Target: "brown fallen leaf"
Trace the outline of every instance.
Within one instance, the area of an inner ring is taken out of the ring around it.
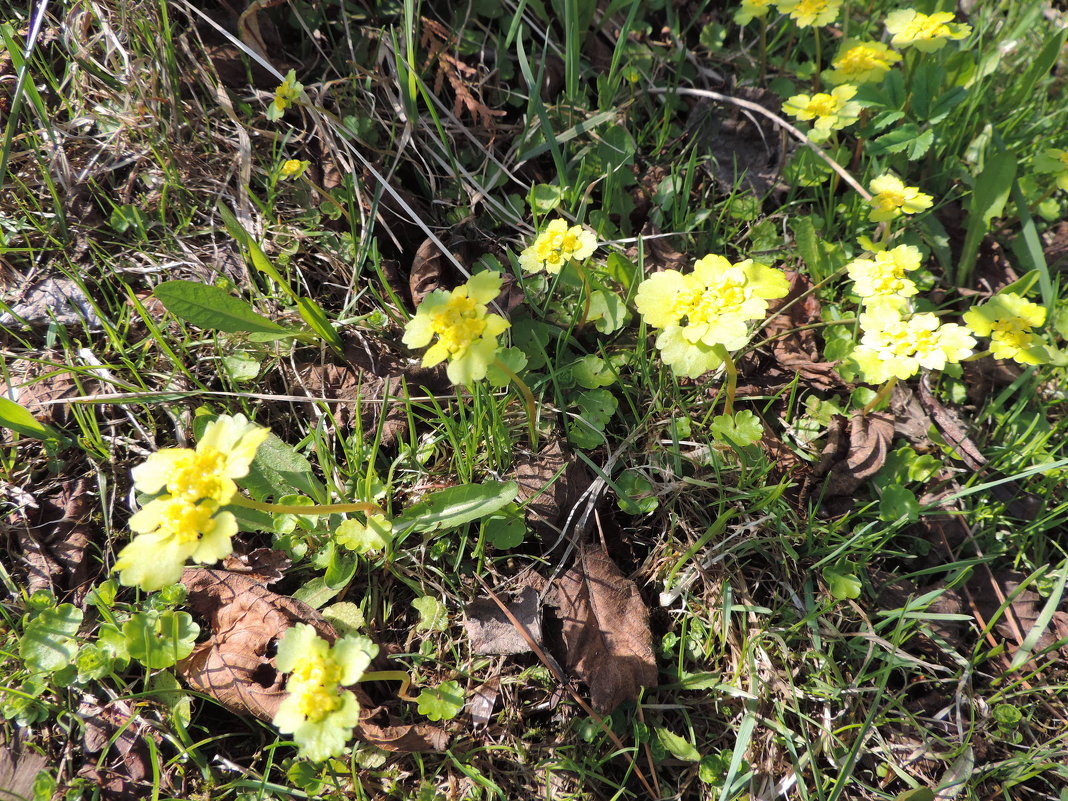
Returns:
[[[885,462],[894,433],[894,416],[887,412],[871,412],[866,415],[859,411],[854,413],[849,423],[848,443],[842,456],[842,443],[831,436],[819,463],[814,470],[815,475],[828,474],[826,494],[830,496],[850,495],[858,489],[863,483],[876,474]],[[845,420],[840,420],[835,424],[840,427]]]
[[[770,302],[768,312],[769,319],[763,330],[763,335],[770,339],[769,348],[775,360],[789,372],[797,373],[804,381],[816,389],[828,391],[850,387],[841,377],[834,362],[820,361],[820,351],[816,330],[804,327],[821,320],[821,305],[814,293],[809,293],[813,286],[808,278],[798,272],[787,270],[786,274],[790,283],[790,289],[785,297]]]
[[[258,582],[267,585],[277,582],[285,575],[285,571],[291,566],[292,560],[282,551],[265,547],[260,547],[246,553],[237,550],[223,560],[222,565],[225,570],[234,573],[241,573]]]
[[[590,482],[586,469],[565,447],[559,438],[545,444],[536,454],[524,453],[517,457],[513,477],[519,486],[517,501],[525,504],[526,518],[529,526],[543,536],[557,537],[561,527]]]
[[[36,775],[48,765],[48,758],[31,750],[22,748],[18,739],[11,742],[0,742],[0,792],[0,797],[7,799],[34,798],[34,786]]]
[[[476,654],[489,655],[506,655],[530,652],[532,647],[494,600],[484,598],[473,601],[466,607],[464,624],[472,649]],[[542,616],[541,601],[538,591],[528,586],[519,590],[514,599],[507,605],[510,612],[524,625],[536,644],[542,645]]]
[[[269,646],[295,623],[309,623],[319,635],[331,642],[337,639],[337,630],[315,610],[298,600],[271,592],[249,576],[204,568],[191,568],[184,571],[182,581],[188,591],[187,602],[191,611],[208,620],[211,633],[207,640],[197,645],[191,655],[176,665],[177,672],[190,686],[215,698],[222,706],[238,714],[248,714],[267,721],[272,720],[285,694],[284,675],[277,671],[273,656],[267,656]],[[427,725],[392,725],[387,709],[375,706],[363,689],[358,686],[352,688],[361,707],[360,718],[354,737],[392,751],[420,751],[443,750],[448,741],[448,734],[439,728]]]
[[[97,392],[99,383],[92,378],[80,377],[64,367],[37,362],[15,361],[7,366],[12,377],[7,381],[0,381],[0,396],[13,400],[27,409],[44,425],[64,426],[70,420],[70,406],[66,399]],[[18,378],[13,377],[17,372]]]
[[[598,712],[607,713],[624,701],[637,699],[641,686],[651,687],[657,685],[657,668],[653,652],[648,610],[632,580],[626,579],[609,556],[597,547],[581,546],[574,566],[561,576],[548,599],[556,608],[561,621],[567,668],[589,686],[592,705]]]
[[[646,221],[641,230],[643,248],[644,265],[647,273],[671,269],[681,272],[685,270],[692,260],[683,253],[676,250],[671,246],[669,238],[658,236],[663,232],[651,221]],[[627,258],[634,263],[638,263],[639,253],[638,245],[631,245],[626,252]]]
[[[471,721],[472,727],[476,729],[483,728],[489,724],[500,692],[500,676],[495,676],[473,690],[467,703],[465,710]]]
[[[331,641],[337,638],[337,631],[311,607],[295,599],[270,592],[250,576],[204,568],[191,568],[183,571],[182,582],[187,588],[189,610],[208,621],[211,634],[206,641],[197,644],[190,656],[178,663],[177,672],[193,688],[210,695],[231,711],[271,721],[285,695],[283,675],[276,670],[273,657],[267,655],[269,647],[289,628],[298,623],[307,623],[313,626],[319,635]]]
[[[98,528],[92,521],[92,514],[96,506],[96,500],[92,494],[92,483],[86,478],[64,480],[43,497],[38,497],[38,509],[27,509],[13,515],[11,521],[28,567],[28,588],[32,592],[42,589],[49,590],[59,597],[71,592],[75,604],[80,604],[90,587],[93,578],[94,562],[87,554]]]
[[[78,772],[79,776],[93,780],[101,789],[101,797],[107,801],[138,801],[151,794],[151,780],[153,769],[152,752],[144,739],[151,736],[158,744],[159,738],[126,701],[118,699],[102,706],[92,699],[86,699],[79,706],[78,714],[84,725],[83,746],[86,755],[102,753],[106,750],[112,754],[111,758],[94,758],[87,759]],[[166,782],[166,774],[160,775]]]

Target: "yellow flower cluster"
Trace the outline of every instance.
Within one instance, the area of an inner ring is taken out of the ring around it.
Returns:
[[[848,41],[843,44],[831,65],[832,69],[826,73],[826,77],[835,84],[859,84],[880,82],[895,64],[902,60],[902,56],[881,42],[864,42]]]
[[[783,105],[784,112],[802,121],[815,120],[812,131],[809,132],[809,138],[816,142],[827,139],[833,130],[840,130],[858,121],[862,108],[860,104],[851,99],[857,94],[857,86],[846,84],[835,88],[829,93],[816,93],[812,95],[800,94],[788,98]]]
[[[502,277],[498,273],[487,271],[474,276],[466,283],[451,291],[435,290],[425,297],[415,315],[406,325],[402,341],[408,348],[420,348],[430,344],[436,336],[437,340],[424,354],[422,361],[424,367],[434,366],[448,359],[447,373],[451,383],[468,385],[485,377],[488,367],[496,358],[499,346],[496,338],[511,325],[502,316],[488,312],[487,304],[494,300],[500,292]]]
[[[290,69],[281,84],[276,88],[274,98],[267,111],[266,116],[269,121],[276,121],[282,118],[287,108],[298,100],[303,89],[303,85],[296,80],[295,70]]]
[[[933,313],[907,314],[902,308],[889,304],[880,304],[861,314],[859,320],[863,334],[860,344],[854,349],[852,357],[860,369],[863,380],[880,385],[893,378],[905,379],[916,374],[920,367],[933,370],[943,370],[948,363],[958,363],[972,354],[976,341],[965,327],[954,323],[941,324]]]
[[[284,162],[279,169],[279,176],[282,180],[295,179],[304,173],[310,165],[309,160],[289,159]]]
[[[1021,364],[1041,364],[1049,361],[1050,355],[1044,345],[1037,341],[1032,329],[1044,325],[1047,311],[1045,307],[1027,300],[1015,293],[1007,292],[993,296],[988,302],[971,309],[962,316],[964,320],[977,335],[991,338],[991,354],[998,359],[1012,359]]]
[[[123,584],[153,591],[178,581],[187,558],[202,563],[214,563],[232,552],[231,538],[237,531],[237,522],[232,513],[218,510],[230,502],[238,490],[234,480],[247,475],[256,451],[269,434],[269,429],[256,425],[240,414],[232,416],[222,415],[208,425],[196,448],[167,448],[154,453],[132,471],[135,489],[148,495],[164,494],[148,503],[129,520],[130,527],[138,536],[122,549],[114,566]]]
[[[663,359],[679,376],[696,377],[717,367],[723,362],[719,348],[731,351],[742,347],[749,339],[749,321],[763,319],[767,312],[767,299],[785,297],[790,286],[783,272],[748,259],[734,265],[722,256],[711,254],[696,262],[693,272],[685,275],[675,270],[668,270],[654,274],[640,283],[635,298],[635,307],[649,326],[662,330],[655,341]]]
[[[885,20],[886,31],[892,35],[891,44],[896,47],[903,48],[912,47],[921,52],[934,52],[944,47],[948,40],[960,40],[971,34],[971,26],[965,23],[953,23],[954,14],[950,12],[937,12],[929,15],[910,9],[902,9],[890,13]]]
[[[311,625],[299,624],[288,629],[280,641],[275,661],[279,671],[287,674],[286,695],[272,721],[282,733],[291,733],[303,756],[319,761],[341,754],[359,720],[359,705],[354,694],[341,688],[358,682],[379,650],[366,636],[347,635],[332,646],[318,636]]]
[[[549,223],[530,246],[523,250],[519,257],[519,264],[528,274],[543,271],[555,275],[570,261],[583,261],[591,256],[596,248],[596,239],[593,233],[578,225],[568,227],[567,222],[563,219],[555,219]]]
[[[838,16],[843,0],[776,0],[775,4],[779,11],[787,15],[801,28],[827,25],[835,21]]]
[[[906,186],[899,178],[889,174],[885,174],[872,180],[869,187],[874,196],[868,201],[872,208],[868,219],[874,222],[889,221],[904,214],[909,215],[916,214],[933,206],[933,198],[915,187]]]
[[[906,277],[906,273],[919,269],[922,261],[922,255],[918,248],[908,245],[901,245],[892,249],[876,252],[872,259],[856,258],[847,265],[848,276],[854,281],[854,292],[863,299],[866,305],[875,305],[888,302],[897,305],[906,298],[914,296],[917,292],[916,284]]]

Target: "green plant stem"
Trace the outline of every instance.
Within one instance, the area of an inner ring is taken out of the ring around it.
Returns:
[[[861,414],[866,415],[874,409],[891,394],[899,379],[896,376],[891,378],[884,384],[873,398],[863,408]]]
[[[716,353],[723,361],[726,377],[725,401],[724,406],[724,414],[733,415],[733,406],[737,386],[738,376],[736,365],[732,357],[723,345],[715,345],[713,349]]]
[[[412,682],[410,674],[404,671],[396,670],[387,670],[385,671],[373,671],[365,672],[357,682],[360,683],[374,681],[401,681],[401,686],[397,692],[397,697],[403,700],[415,703],[418,699],[409,695],[408,692]]]
[[[582,316],[576,325],[576,329],[580,329],[587,323],[591,302],[591,292],[588,274],[584,266],[574,261],[574,265],[582,282],[584,298],[584,303]]]
[[[536,407],[536,403],[532,392],[527,384],[506,364],[498,357],[494,362],[494,366],[506,375],[522,394],[528,417],[529,434],[532,448],[537,450]]]
[[[325,515],[350,512],[363,512],[369,514],[384,514],[384,510],[376,504],[367,502],[309,505],[281,504],[256,501],[240,495],[235,495],[229,504],[268,513],[314,515]]]

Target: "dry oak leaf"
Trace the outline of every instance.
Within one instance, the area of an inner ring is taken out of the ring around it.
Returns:
[[[877,473],[885,463],[895,431],[895,417],[888,412],[871,412],[867,414],[858,411],[853,414],[849,424],[849,442],[843,458],[835,459],[831,448],[838,450],[841,446],[831,438],[822,456],[818,472],[825,472],[830,460],[827,496],[851,495],[866,481]]]
[[[152,753],[145,739],[150,736],[158,743],[160,738],[128,702],[118,699],[103,705],[88,697],[79,706],[78,715],[84,726],[83,745],[85,754],[95,754],[110,749],[111,759],[87,758],[78,772],[79,776],[92,780],[100,787],[103,801],[138,801],[145,798],[150,785],[153,762]],[[161,778],[167,782],[167,774],[163,771]]]
[[[814,293],[804,294],[813,288],[808,278],[795,271],[785,270],[790,286],[788,293],[785,297],[770,302],[768,312],[769,319],[762,333],[771,340],[770,349],[774,358],[785,370],[796,373],[810,385],[819,390],[830,391],[850,386],[841,377],[834,362],[819,361],[820,352],[815,329],[803,327],[821,321],[821,305]],[[786,306],[785,311],[777,313]]]
[[[96,499],[91,493],[92,485],[87,478],[65,479],[46,496],[38,497],[39,508],[16,513],[9,521],[15,529],[28,569],[28,587],[31,592],[43,589],[52,591],[58,596],[72,592],[74,602],[79,605],[90,588],[93,577],[93,561],[85,556],[98,527],[92,522],[92,514],[96,506]]]
[[[268,647],[290,627],[298,623],[309,623],[323,639],[333,642],[339,634],[316,610],[298,600],[271,592],[249,576],[204,568],[191,568],[184,571],[182,581],[188,591],[188,608],[209,621],[211,637],[197,645],[191,655],[177,664],[178,673],[192,687],[211,696],[230,711],[271,721],[285,695],[283,674],[277,671],[273,657],[267,657]],[[427,725],[391,725],[387,711],[381,707],[373,708],[373,703],[361,687],[351,687],[361,707],[360,720],[354,735],[357,739],[391,751],[442,751],[448,743],[448,733],[436,727]]]
[[[624,701],[637,699],[640,688],[657,686],[657,671],[649,622],[649,612],[634,582],[626,578],[608,555],[596,547],[584,546],[579,548],[576,564],[562,576],[553,588],[550,598],[562,623],[562,631],[567,669],[589,686],[593,708],[607,714]]]
[[[493,598],[480,598],[469,603],[465,609],[464,626],[474,653],[484,655],[506,655],[526,653],[532,650],[530,645]],[[542,642],[542,612],[540,594],[535,588],[528,586],[519,590],[514,599],[506,604],[513,616],[525,626],[533,641],[540,646]]]
[[[191,568],[183,571],[182,582],[188,590],[188,605],[192,612],[208,620],[211,634],[207,640],[197,644],[190,656],[177,664],[178,673],[193,688],[210,695],[231,711],[240,714],[249,714],[266,721],[272,720],[285,695],[283,675],[276,670],[273,657],[267,657],[268,646],[296,623],[309,623],[319,635],[331,641],[337,638],[337,631],[311,607],[298,600],[271,592],[250,576],[203,568]]]
[[[582,489],[590,484],[590,480],[585,468],[563,446],[560,440],[556,439],[542,447],[537,454],[524,454],[517,457],[512,477],[519,486],[517,501],[525,504],[525,512],[528,525],[543,536],[556,537],[567,517],[581,497]]]

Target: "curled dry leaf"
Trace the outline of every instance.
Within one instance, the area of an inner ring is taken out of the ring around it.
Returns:
[[[785,297],[770,302],[768,313],[770,318],[762,333],[770,339],[769,347],[774,358],[786,371],[796,373],[807,383],[815,389],[826,391],[841,389],[849,386],[841,377],[834,362],[820,361],[820,349],[815,329],[804,327],[821,321],[821,305],[814,293],[804,294],[813,288],[808,278],[798,272],[787,270],[786,274],[790,284],[789,292]]]
[[[593,708],[606,714],[624,701],[637,699],[641,686],[651,687],[657,685],[657,669],[653,652],[648,610],[634,582],[624,577],[610,557],[599,549],[583,545],[579,550],[575,565],[562,576],[553,588],[549,599],[556,608],[561,623],[567,668],[589,686]]]
[[[464,624],[472,649],[476,654],[491,655],[505,655],[531,652],[531,647],[527,640],[510,620],[494,599],[488,598],[474,600],[466,607]],[[510,602],[504,601],[512,615],[523,624],[536,645],[542,645],[542,608],[538,590],[528,586],[521,589]]]
[[[84,725],[83,746],[86,754],[97,754],[107,749],[113,753],[112,759],[88,758],[78,772],[79,776],[93,780],[101,789],[101,797],[107,801],[138,801],[151,793],[152,753],[144,738],[152,735],[158,744],[159,738],[125,700],[116,700],[102,706],[88,697],[79,706],[78,714]],[[165,772],[161,777],[166,780]]]
[[[311,624],[319,635],[331,642],[338,638],[337,630],[311,607],[295,599],[270,592],[250,576],[203,568],[192,568],[184,571],[182,581],[188,591],[188,604],[191,611],[208,620],[211,633],[206,641],[197,645],[191,655],[177,664],[177,672],[193,688],[210,695],[226,708],[238,714],[248,714],[267,721],[272,720],[285,694],[283,674],[277,671],[273,656],[267,656],[269,646],[291,626],[300,623]],[[444,750],[448,740],[447,732],[429,725],[392,725],[386,709],[375,707],[361,687],[352,688],[361,707],[360,720],[355,732],[356,738],[387,750],[400,751]]]
[[[866,414],[858,411],[854,413],[849,423],[848,442],[841,435],[845,422],[841,416],[835,416],[829,429],[828,442],[814,471],[816,475],[828,475],[827,495],[832,496],[850,495],[881,469],[887,457],[895,429],[893,415],[886,412],[873,412]]]
[[[197,644],[190,656],[178,663],[177,671],[191,687],[212,696],[228,709],[239,714],[248,714],[270,722],[285,695],[283,675],[276,670],[273,657],[266,656],[270,645],[289,628],[298,623],[307,623],[313,626],[319,635],[331,641],[337,638],[337,631],[311,607],[295,599],[273,593],[250,576],[203,568],[184,570],[182,581],[188,591],[188,605],[191,611],[208,621],[211,633],[207,640]]]
[[[43,589],[52,591],[58,596],[73,592],[75,604],[80,604],[91,584],[93,561],[87,557],[87,550],[93,540],[96,529],[91,517],[97,503],[91,493],[92,486],[87,478],[64,480],[53,488],[47,496],[38,499],[38,508],[24,510],[13,515],[11,520],[28,568],[28,587],[31,592]]]
[[[223,560],[223,566],[228,572],[245,574],[252,579],[266,585],[274,583],[280,580],[292,563],[291,559],[282,551],[261,546],[247,553],[235,552]]]

